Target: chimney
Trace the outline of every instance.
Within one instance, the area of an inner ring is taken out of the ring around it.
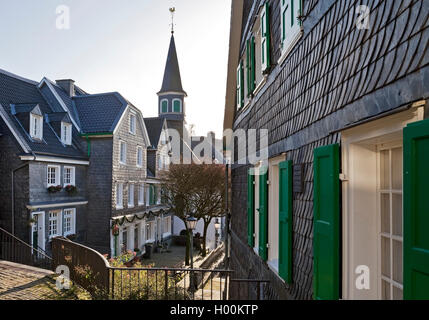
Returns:
[[[56,84],[65,90],[69,97],[73,97],[75,95],[74,80],[68,79],[64,79],[62,80],[56,80]]]

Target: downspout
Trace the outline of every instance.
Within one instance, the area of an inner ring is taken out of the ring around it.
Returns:
[[[89,158],[91,154],[91,140],[89,139],[89,135],[87,134],[83,136],[86,138],[87,144],[87,154]]]
[[[11,232],[15,237],[15,208],[14,204],[15,200],[14,179],[15,172],[29,165],[29,161],[26,162],[26,163],[12,170],[11,173],[12,187],[11,192],[12,201],[11,208]],[[35,152],[31,152],[33,156],[34,157],[32,161],[35,161],[36,159],[36,155],[33,153]]]

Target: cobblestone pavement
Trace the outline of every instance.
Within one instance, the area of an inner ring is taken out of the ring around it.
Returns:
[[[0,300],[64,300],[75,299],[78,297],[71,290],[61,292],[56,288],[55,281],[55,277],[53,272],[45,270],[8,262],[4,261],[0,261]]]

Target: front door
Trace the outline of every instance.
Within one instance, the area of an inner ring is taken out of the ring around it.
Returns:
[[[44,212],[39,212],[37,213],[33,213],[32,216],[33,221],[31,231],[31,242],[32,246],[36,249],[40,249],[45,250],[45,235],[44,216]]]

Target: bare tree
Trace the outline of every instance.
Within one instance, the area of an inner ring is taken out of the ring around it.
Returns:
[[[184,222],[188,236],[185,261],[187,266],[189,264],[190,232],[187,228],[186,223],[186,219],[191,215],[198,219],[203,219],[204,225],[202,254],[205,256],[207,251],[206,248],[207,230],[213,218],[222,216],[224,212],[224,176],[225,172],[224,166],[220,165],[194,164],[174,164],[170,166],[169,170],[164,172],[162,178],[162,185],[164,196],[164,202],[176,216]]]

